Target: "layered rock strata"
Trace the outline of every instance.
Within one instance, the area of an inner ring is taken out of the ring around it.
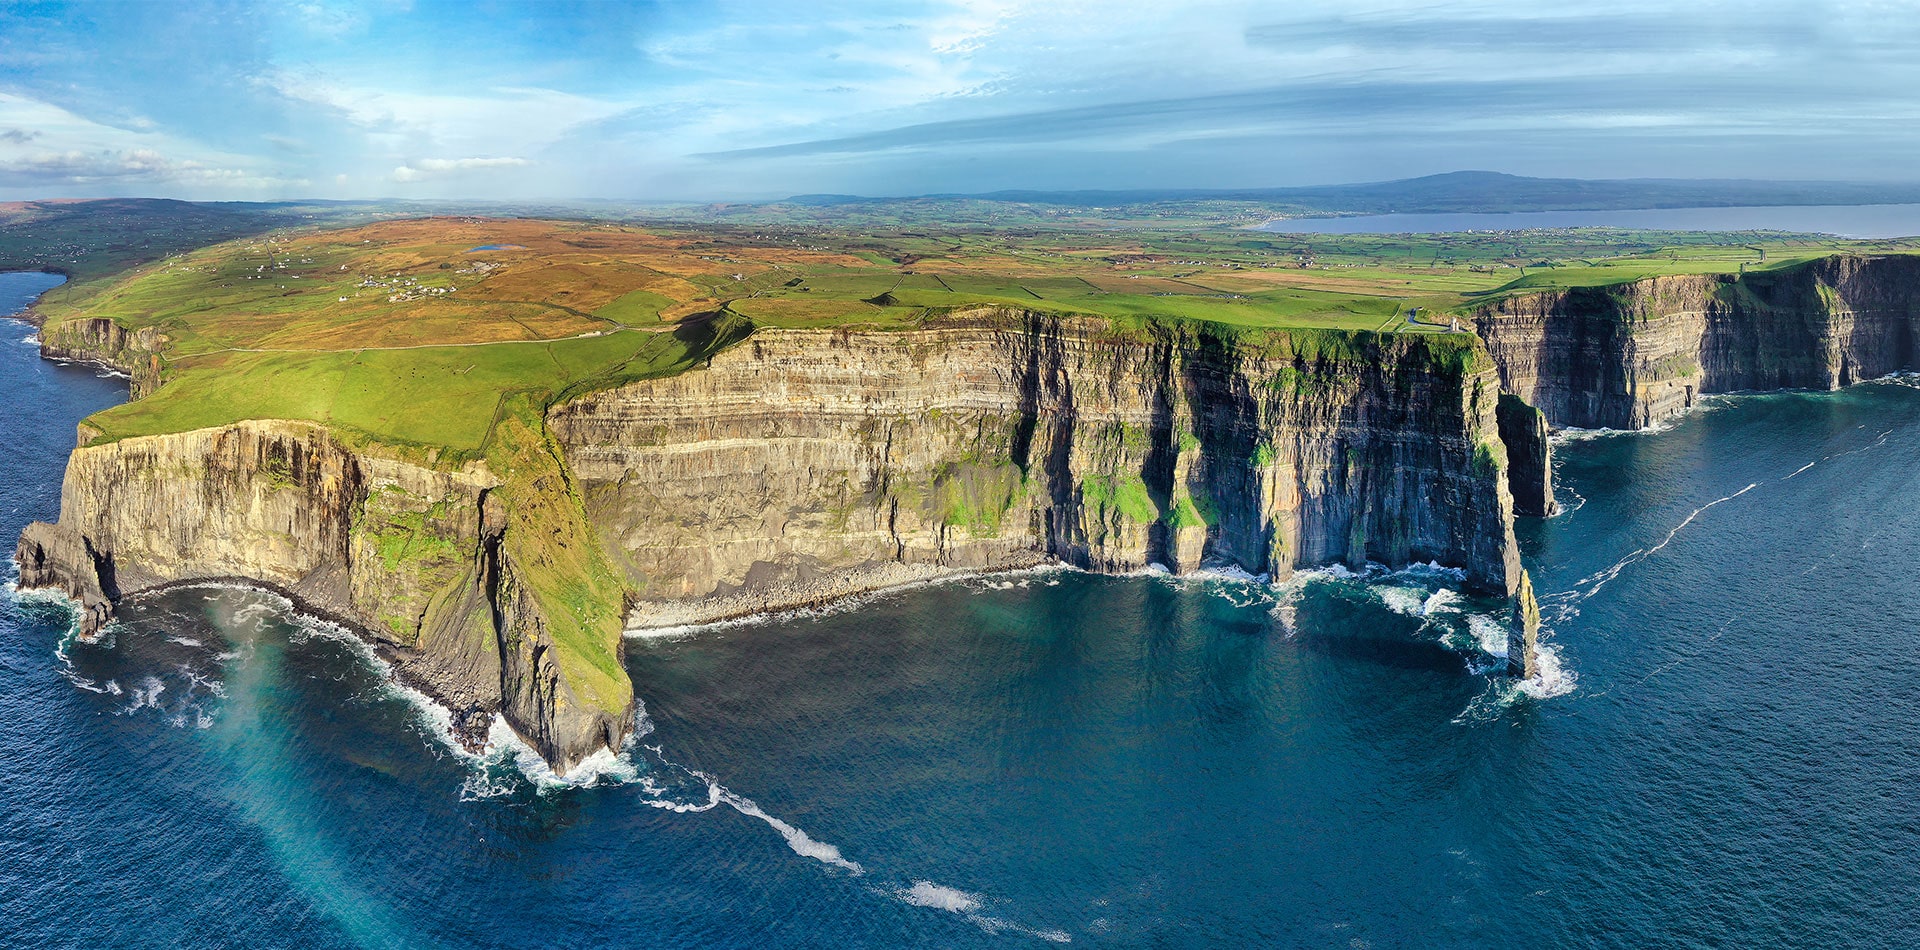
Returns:
[[[1461,569],[1470,588],[1516,598],[1513,672],[1531,674],[1536,620],[1513,538],[1507,455],[1495,366],[1471,336],[1239,330],[1205,323],[1119,327],[1109,321],[995,309],[941,318],[913,331],[764,330],[693,371],[586,394],[545,410],[508,407],[478,461],[422,462],[311,423],[264,421],[91,444],[87,430],[68,464],[59,523],[30,525],[18,546],[22,585],[61,588],[81,604],[83,628],[96,630],[123,596],[185,582],[233,578],[267,584],[376,641],[405,679],[447,704],[469,740],[497,713],[563,773],[599,749],[618,748],[631,729],[632,690],[620,665],[619,616],[640,627],[695,622],[802,605],[915,579],[1060,561],[1100,572],[1228,566],[1282,577],[1308,565],[1437,562]],[[121,354],[144,346],[87,330]]]
[[[111,617],[114,601],[131,594],[199,580],[245,579],[291,595],[302,608],[349,625],[380,646],[404,679],[455,711],[456,729],[467,742],[478,742],[496,712],[561,772],[601,748],[617,748],[630,730],[631,689],[621,678],[622,696],[584,696],[553,658],[554,644],[541,606],[522,581],[523,568],[502,538],[518,529],[495,494],[497,482],[482,462],[449,472],[347,448],[321,425],[256,420],[223,427],[82,446],[71,455],[63,484],[60,522],[30,524],[17,546],[21,586],[62,589],[82,605],[82,632],[89,633]]]
[[[1664,422],[1692,407],[1703,394],[1788,388],[1832,389],[1914,367],[1916,327],[1920,322],[1920,256],[1842,256],[1746,274],[1656,277],[1609,286],[1517,295],[1480,309],[1474,319],[1507,389],[1543,411],[1552,426],[1636,430]]]
[[[788,607],[941,572],[1011,568],[1056,560],[1098,571],[1135,571],[1156,563],[1178,573],[1216,564],[1282,577],[1307,565],[1438,562],[1463,568],[1471,586],[1507,596],[1518,591],[1522,574],[1513,540],[1504,448],[1496,424],[1497,375],[1471,338],[1302,332],[1240,333],[1208,323],[1118,331],[1106,321],[1010,311],[979,311],[914,331],[762,331],[697,371],[590,394],[555,408],[547,417],[594,521],[638,593],[635,626],[675,625]]]
[[[163,373],[162,351],[169,342],[165,334],[151,327],[128,330],[108,318],[85,318],[63,322],[41,330],[41,354],[46,358],[97,363],[126,374],[130,379],[130,397],[137,399],[149,394],[159,386]]]

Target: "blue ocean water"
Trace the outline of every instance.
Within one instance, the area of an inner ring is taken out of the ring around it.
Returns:
[[[1584,437],[1561,445],[1562,516],[1522,525],[1561,678],[1533,695],[1475,671],[1477,614],[1430,572],[1270,585],[1044,572],[914,589],[823,614],[629,640],[628,665],[646,708],[645,735],[591,787],[562,787],[507,749],[478,760],[450,748],[430,711],[390,684],[365,647],[255,591],[202,587],[141,600],[97,643],[70,642],[63,607],[0,599],[0,937],[7,946],[491,947],[1297,946],[1302,947],[1908,947],[1920,942],[1920,648],[1920,505],[1920,391],[1895,380],[1841,392],[1725,398],[1662,433]],[[0,333],[0,535],[52,514],[75,420],[123,397],[123,382],[38,360],[24,324]],[[50,278],[0,274],[0,311],[28,301]]]

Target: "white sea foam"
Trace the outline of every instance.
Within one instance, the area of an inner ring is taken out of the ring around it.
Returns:
[[[1272,577],[1267,573],[1254,574],[1236,565],[1205,565],[1188,576],[1195,578],[1249,584],[1268,584]]]
[[[978,896],[961,890],[936,884],[929,881],[917,881],[910,887],[897,890],[896,894],[902,901],[915,906],[937,909],[964,914],[972,913],[980,909],[982,904]]]
[[[1465,570],[1431,562],[1394,570],[1373,562],[1358,571],[1338,564],[1294,573],[1286,582],[1271,587],[1275,598],[1273,612],[1289,637],[1295,633],[1298,600],[1310,585],[1318,583],[1339,584],[1362,591],[1396,614],[1421,619],[1413,637],[1433,641],[1460,654],[1469,673],[1496,677],[1488,689],[1511,692],[1518,684],[1505,676],[1512,624],[1505,603],[1483,610],[1473,604],[1457,587],[1466,580]],[[1558,687],[1543,687],[1541,695],[1559,695]]]
[[[1476,648],[1483,653],[1500,661],[1503,665],[1509,657],[1509,636],[1511,631],[1508,625],[1484,614],[1475,613],[1467,615],[1468,628],[1474,639]]]
[[[1490,677],[1485,688],[1452,720],[1457,724],[1479,724],[1497,721],[1508,708],[1523,699],[1538,701],[1566,695],[1576,690],[1578,675],[1565,666],[1561,652],[1557,645],[1542,638],[1536,649],[1536,673],[1522,681],[1500,676]]]
[[[1364,575],[1357,574],[1345,565],[1336,563],[1312,570],[1297,572],[1310,578],[1316,574],[1337,580],[1356,580]]]
[[[1561,494],[1571,496],[1573,502],[1558,504],[1558,510],[1551,518],[1565,518],[1577,512],[1587,504],[1587,498],[1571,488],[1560,485],[1556,477],[1556,495]]]
[[[61,590],[50,588],[35,588],[24,590],[18,589],[17,578],[6,582],[4,586],[5,593],[18,604],[44,606],[62,609],[67,613],[70,624],[67,637],[78,635],[78,622],[81,612],[81,605]]]
[[[1233,565],[1212,565],[1184,574],[1176,574],[1148,569],[1123,576],[1144,577],[1184,590],[1202,590],[1240,608],[1271,606],[1276,603],[1275,589],[1270,583],[1270,576],[1263,574],[1255,575]]]
[[[706,782],[707,797],[704,802],[698,801],[687,802],[672,798],[667,789],[663,786],[651,775],[643,775],[638,782],[638,787],[650,797],[643,801],[649,806],[678,813],[699,813],[713,810],[722,803],[722,788],[716,783]]]
[[[1425,589],[1382,585],[1373,590],[1387,608],[1402,615],[1420,617],[1425,615],[1425,606],[1428,596]]]
[[[226,693],[225,685],[217,679],[203,675],[187,664],[176,664],[176,668],[187,682],[189,695],[196,689],[203,689],[208,693],[216,697],[224,697]]]
[[[1459,592],[1451,588],[1442,587],[1434,590],[1421,605],[1421,615],[1430,616],[1439,613],[1458,613],[1463,599]]]
[[[180,636],[168,636],[166,639],[170,642],[183,646],[190,647],[198,647],[202,646],[202,642],[192,638]]]
[[[1628,567],[1645,560],[1671,544],[1678,534],[1711,508],[1738,498],[1757,488],[1759,483],[1752,483],[1739,490],[1709,502],[1695,509],[1684,519],[1669,531],[1662,540],[1648,548],[1636,549],[1605,568],[1575,582],[1572,590],[1549,596],[1553,599],[1570,599],[1574,603],[1592,597]]]
[[[1030,567],[982,573],[960,572],[912,580],[834,598],[823,604],[756,613],[722,619],[679,625],[624,629],[625,638],[646,641],[671,641],[705,632],[820,619],[860,610],[883,598],[926,587],[953,585],[968,586],[979,591],[1004,590],[1016,586],[1026,586],[1031,580],[1042,579],[1049,586],[1058,586],[1059,580],[1048,575],[1071,572],[1084,573],[1078,568],[1060,563],[1048,563]]]
[[[752,801],[713,783],[719,794],[720,800],[744,815],[760,819],[777,831],[796,854],[847,870],[856,875],[864,874],[864,868],[858,863],[844,858],[837,846],[815,840],[802,830],[767,813]]]
[[[166,686],[158,677],[151,675],[142,676],[141,682],[130,690],[131,703],[115,712],[119,715],[132,715],[144,708],[159,709],[159,697],[165,690]]]
[[[49,607],[62,611],[67,617],[67,627],[56,640],[53,653],[59,664],[59,674],[76,688],[102,694],[121,695],[119,685],[110,679],[106,687],[99,686],[94,680],[79,673],[69,654],[73,644],[82,640],[79,623],[81,614],[80,605],[62,592],[50,589],[18,590],[17,580],[5,583],[6,592],[17,604]],[[93,642],[97,643],[110,636],[110,627],[96,632]]]
[[[1675,536],[1707,510],[1720,504],[1737,498],[1758,487],[1758,483],[1752,483],[1747,486],[1731,494],[1710,502],[1698,508],[1679,524],[1669,531],[1665,538],[1646,552],[1648,556],[1658,552],[1672,542]]]
[[[817,840],[803,830],[767,812],[751,799],[734,792],[706,773],[668,761],[658,746],[644,746],[653,755],[644,770],[636,766],[630,754],[621,756],[622,767],[598,773],[616,783],[633,784],[648,797],[641,801],[648,805],[677,813],[702,813],[724,804],[743,815],[760,820],[778,833],[795,854],[861,875],[866,872],[859,863],[846,858],[837,846]],[[671,780],[677,776],[703,787],[704,795],[693,799],[677,798],[661,779]],[[545,765],[534,756],[532,761],[521,760],[522,769],[532,775],[540,775]],[[584,763],[565,779],[573,784],[586,768]],[[635,744],[628,743],[629,752]]]
[[[1692,416],[1716,410],[1736,403],[1743,397],[1755,394],[1729,394],[1713,394],[1702,397],[1693,405],[1676,414],[1651,425],[1636,429],[1615,429],[1607,427],[1587,428],[1563,426],[1553,430],[1549,437],[1550,444],[1557,444],[1620,436],[1634,436],[1658,434],[1671,430]]]
[[[1578,677],[1576,673],[1564,667],[1560,651],[1556,645],[1549,643],[1540,643],[1536,650],[1536,674],[1518,684],[1519,691],[1531,699],[1542,700],[1565,695],[1574,691]]]
[[[1016,933],[1056,943],[1071,943],[1071,936],[1062,930],[1029,928],[1001,918],[980,914],[985,900],[979,895],[924,880],[917,880],[910,886],[893,888],[892,894],[901,901],[913,906],[945,911],[963,916],[989,934]]]

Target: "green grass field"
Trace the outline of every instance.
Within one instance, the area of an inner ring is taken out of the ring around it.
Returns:
[[[1121,324],[1188,319],[1251,329],[1433,334],[1449,332],[1448,314],[1465,314],[1503,295],[1619,283],[1656,275],[1755,271],[1841,251],[1909,252],[1908,242],[1843,242],[1815,236],[1630,232],[1594,229],[1448,235],[1291,235],[1238,229],[988,230],[847,234],[812,228],[638,228],[614,223],[425,217],[343,229],[271,230],[185,251],[56,290],[39,307],[51,322],[96,317],[161,334],[162,386],[152,395],[91,419],[103,439],[206,427],[249,418],[310,419],[415,453],[464,459],[482,451],[508,393],[544,401],[620,380],[679,371],[754,327],[914,327],[942,313],[992,305],[1103,317]],[[1430,315],[1410,322],[1413,307]]]

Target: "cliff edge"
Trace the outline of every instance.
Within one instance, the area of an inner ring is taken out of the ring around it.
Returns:
[[[1746,274],[1661,276],[1607,286],[1518,294],[1477,309],[1473,319],[1499,371],[1503,387],[1543,411],[1552,426],[1639,430],[1672,419],[1711,393],[1792,388],[1831,389],[1915,367],[1915,335],[1920,326],[1920,257],[1840,255]]]
[[[1512,533],[1513,503],[1496,365],[1473,336],[1242,328],[1188,321],[1124,322],[1011,309],[978,309],[931,319],[916,330],[764,330],[676,375],[619,382],[549,403],[525,394],[505,396],[483,450],[458,462],[320,423],[262,420],[110,440],[84,427],[64,478],[60,521],[29,526],[18,547],[22,586],[61,588],[81,605],[83,630],[97,629],[126,595],[199,580],[244,579],[271,586],[373,640],[407,680],[452,709],[462,738],[477,743],[496,714],[563,773],[601,749],[618,749],[632,728],[633,690],[621,661],[622,627],[684,624],[793,607],[930,576],[1063,562],[1099,572],[1222,566],[1282,577],[1303,566],[1437,563],[1459,568],[1472,589],[1525,601],[1528,588]],[[116,360],[156,344],[80,327],[58,339],[96,341]],[[1531,672],[1534,621],[1516,623],[1509,655],[1515,673]]]
[[[667,626],[787,608],[946,571],[1014,568],[1054,560],[1097,571],[1132,571],[1156,564],[1180,574],[1209,564],[1284,577],[1299,567],[1376,562],[1397,566],[1434,561],[1461,568],[1472,587],[1506,596],[1519,590],[1521,570],[1512,534],[1506,458],[1495,416],[1499,385],[1493,366],[1470,336],[1245,330],[1194,321],[1120,328],[1111,321],[1014,310],[975,310],[914,331],[763,330],[698,371],[591,393],[556,407],[547,418],[598,529],[637,592],[634,626]]]
[[[350,626],[382,649],[404,679],[453,710],[456,733],[468,744],[482,743],[496,713],[562,773],[601,748],[617,748],[631,729],[632,691],[617,660],[617,622],[605,646],[617,661],[595,665],[560,662],[552,612],[527,580],[550,545],[521,544],[523,535],[547,535],[549,526],[515,518],[501,496],[514,490],[482,461],[448,472],[346,446],[322,425],[300,422],[252,421],[208,429],[80,446],[69,458],[58,524],[31,523],[19,541],[20,586],[62,589],[80,604],[82,633],[91,633],[111,617],[115,601],[132,594],[195,581],[238,579],[264,584],[289,595],[304,609]]]

